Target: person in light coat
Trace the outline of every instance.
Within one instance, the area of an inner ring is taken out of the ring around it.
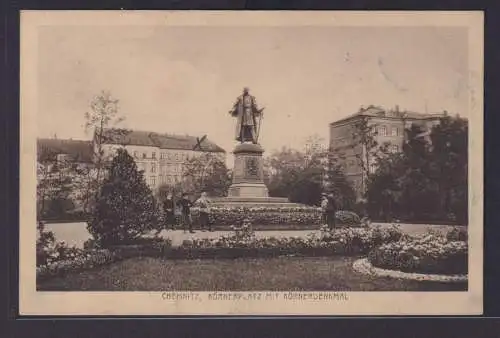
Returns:
[[[211,224],[209,220],[210,206],[210,202],[208,198],[207,199],[207,194],[206,192],[202,192],[201,196],[196,202],[196,204],[199,208],[199,213],[201,230],[204,231],[208,228],[209,231],[213,231],[212,228]]]

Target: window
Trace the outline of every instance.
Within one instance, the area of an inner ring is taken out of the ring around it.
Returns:
[[[399,128],[397,127],[392,127],[391,130],[391,136],[399,136]]]
[[[145,152],[142,154],[142,158],[145,159],[147,158],[147,154]]]
[[[378,135],[383,136],[387,136],[387,130],[386,126],[380,126],[378,129]]]
[[[133,154],[135,159],[136,157],[137,159],[138,154],[137,150],[136,152],[135,150]]]
[[[399,152],[399,146],[397,145],[391,145],[391,149],[390,147],[392,153],[396,153]]]
[[[376,169],[376,165],[375,163],[371,163],[369,167],[369,171],[371,174],[375,173],[377,168]]]
[[[152,158],[155,159],[156,159],[156,152],[152,152]]]
[[[156,172],[156,167],[155,163],[152,163],[151,166],[151,172],[154,172],[152,173]]]
[[[176,153],[175,156],[175,158],[178,162],[179,160],[179,153]]]
[[[153,177],[151,179],[151,185],[154,185],[152,186],[156,185],[156,179],[157,178]]]

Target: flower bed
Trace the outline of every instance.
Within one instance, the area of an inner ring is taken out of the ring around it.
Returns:
[[[358,272],[364,274],[379,277],[387,277],[401,279],[420,281],[432,282],[455,283],[466,283],[468,279],[467,275],[462,274],[458,275],[427,274],[417,273],[411,273],[394,270],[384,269],[379,268],[375,267],[370,263],[368,258],[362,258],[364,259],[359,259],[353,263],[353,269]]]
[[[116,261],[119,257],[112,251],[103,249],[103,250],[84,251],[80,250],[74,257],[62,260],[60,260],[41,265],[36,268],[37,279],[41,279],[63,275],[69,272],[75,272],[96,267]]]
[[[253,224],[264,225],[278,225],[282,224],[303,225],[321,225],[323,222],[321,208],[306,206],[302,207],[212,207],[209,217],[211,223],[220,226],[229,226],[235,224],[241,224],[245,218],[250,218]],[[353,212],[347,211],[337,211],[336,216],[338,225],[351,226],[357,226],[361,224],[359,216]],[[198,223],[199,217],[199,210],[193,207],[192,212],[193,222]]]
[[[224,236],[217,238],[210,238],[186,240],[181,246],[182,250],[193,252],[197,250],[203,250],[207,252],[212,249],[223,249],[227,251],[235,249],[247,249],[247,251],[239,250],[242,252],[249,252],[252,250],[267,250],[271,252],[282,252],[288,254],[296,253],[302,255],[317,255],[320,251],[322,256],[328,253],[331,255],[347,255],[366,254],[375,247],[382,244],[400,240],[403,236],[401,230],[397,227],[382,229],[378,227],[374,228],[344,228],[331,231],[323,227],[320,235],[311,234],[306,237],[286,237],[282,238],[270,237],[257,238],[249,228],[247,231],[241,230],[235,234],[230,236]]]
[[[144,255],[149,255],[158,256],[167,248],[171,248],[171,241],[158,238],[138,238],[127,241],[122,241],[118,244],[104,249],[100,247],[99,243],[92,239],[85,242],[83,250],[73,247],[69,247],[63,242],[57,242],[52,231],[46,231],[43,222],[38,222],[38,231],[39,235],[37,241],[36,270],[37,278],[41,279],[63,275],[69,272],[75,272],[92,268],[126,258]]]
[[[429,233],[423,236],[410,238],[406,238],[401,241],[384,244],[376,248],[370,252],[368,258],[370,263],[375,267],[411,273],[436,274],[452,275],[467,274],[468,268],[468,243],[465,241],[448,240],[447,236]]]

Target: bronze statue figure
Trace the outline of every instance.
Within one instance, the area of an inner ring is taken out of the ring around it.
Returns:
[[[242,143],[247,142],[251,142],[257,145],[259,135],[263,109],[258,109],[256,102],[255,97],[250,95],[248,88],[244,88],[242,95],[238,97],[236,103],[234,104],[233,109],[229,112],[233,117],[237,117],[236,131],[235,138],[238,141]]]

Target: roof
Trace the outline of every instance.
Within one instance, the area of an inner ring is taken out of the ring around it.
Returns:
[[[198,142],[196,136],[182,135],[178,135],[164,134],[146,131],[130,130],[125,131],[119,130],[120,132],[116,133],[117,129],[105,129],[104,134],[108,144],[115,144],[157,147],[161,149],[171,149],[194,150],[194,148]],[[225,152],[225,150],[206,138],[201,143],[201,149],[199,150],[210,152]]]
[[[41,139],[37,139],[37,160],[41,162],[52,161],[56,160],[57,154],[65,154],[70,156],[75,162],[88,163],[92,163],[93,153],[92,141],[64,139]]]
[[[387,110],[381,107],[371,105],[365,108],[362,108],[357,112],[334,122],[330,123],[330,125],[334,125],[354,119],[361,116],[373,117],[386,118],[401,118],[422,120],[429,119],[434,119],[444,117],[446,114],[446,112],[438,113],[421,113],[409,111],[399,111],[399,109],[392,110],[394,109]]]

